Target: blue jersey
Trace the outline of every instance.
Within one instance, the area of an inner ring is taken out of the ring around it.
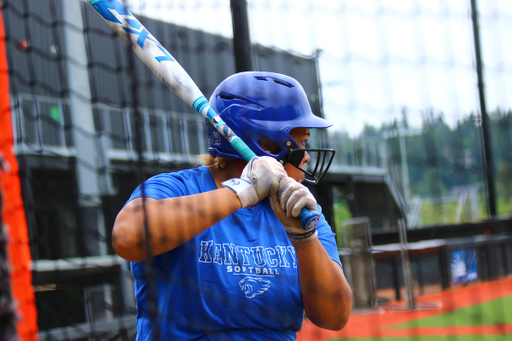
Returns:
[[[296,332],[300,330],[304,315],[299,282],[297,261],[294,248],[272,210],[268,198],[251,208],[240,209],[182,245],[166,253],[153,257],[152,262],[132,262],[131,267],[135,281],[135,292],[137,304],[137,340],[151,340],[155,324],[157,323],[160,340],[296,340]],[[218,189],[207,167],[202,167],[154,176],[144,183],[144,196],[159,199],[197,194]],[[322,215],[318,228],[319,238],[332,259],[341,265],[332,231]],[[130,200],[142,196],[141,185],[131,195]],[[218,204],[198,201],[198,205]],[[154,309],[148,302],[154,302]]]

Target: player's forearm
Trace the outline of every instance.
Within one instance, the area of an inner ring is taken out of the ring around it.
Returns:
[[[318,239],[315,239],[310,242],[304,243],[294,243],[299,266],[299,272],[303,303],[308,317],[314,324],[322,328],[334,330],[339,330],[343,328],[348,321],[351,312],[352,302],[352,293],[350,288],[339,265],[331,259]]]
[[[241,207],[239,199],[231,190],[225,188],[195,195],[158,200],[147,198],[143,204],[142,198],[135,199],[128,203],[119,213],[114,224],[112,239],[114,249],[118,255],[130,261],[144,261],[148,255],[147,244],[151,249],[151,255],[157,255],[169,251],[181,245],[237,210]],[[148,239],[146,235],[145,223],[147,225]]]

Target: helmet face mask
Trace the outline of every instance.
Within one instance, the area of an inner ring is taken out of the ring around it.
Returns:
[[[304,181],[313,184],[319,184],[327,172],[334,158],[335,150],[326,148],[298,148],[289,150],[289,151],[282,160],[284,164],[289,163],[298,169],[305,173]],[[305,163],[306,168],[301,167],[301,164],[306,152],[310,155],[310,160],[306,165]]]
[[[305,92],[301,85],[294,79],[284,75],[271,72],[241,72],[233,75],[224,80],[214,91],[210,99],[211,105],[224,121],[248,146],[256,155],[273,157],[284,164],[289,163],[306,174],[305,182],[318,183],[326,173],[334,156],[334,149],[315,149],[299,148],[289,133],[295,128],[324,128],[331,127],[331,123],[313,114]],[[223,136],[207,121],[208,139],[208,151],[210,155],[243,159]],[[316,160],[315,165],[309,161],[306,169],[300,166],[306,151]]]

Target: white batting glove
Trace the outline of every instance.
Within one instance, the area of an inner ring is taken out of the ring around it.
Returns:
[[[281,179],[278,192],[278,196],[281,208],[286,214],[289,217],[298,217],[302,208],[306,207],[310,210],[317,210],[317,202],[315,198],[311,193],[308,188],[290,177],[286,177]]]
[[[296,242],[306,242],[317,238],[318,232],[317,234],[316,225],[313,229],[307,230],[298,227],[300,223],[295,218],[299,217],[301,211],[304,207],[311,211],[312,210],[317,211],[317,202],[315,198],[311,193],[308,188],[290,177],[282,177],[277,195],[280,207],[283,212],[288,218],[278,216],[280,221],[282,222],[291,241]],[[296,223],[292,223],[294,219]]]
[[[279,187],[279,183],[280,179],[287,176],[287,174],[282,164],[272,157],[264,156],[262,157],[255,157],[247,164],[242,173],[241,178],[235,178],[222,182],[223,186],[231,189],[236,193],[240,200],[242,207],[253,206],[263,199],[270,195],[275,195]]]

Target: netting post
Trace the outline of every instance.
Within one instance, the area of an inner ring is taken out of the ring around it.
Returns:
[[[247,4],[246,0],[231,0],[230,3],[233,25],[233,33],[234,55],[237,72],[248,71],[254,70],[253,60],[252,56],[253,52],[250,37],[249,22],[247,10]]]
[[[478,80],[478,90],[481,120],[482,151],[484,162],[484,171],[487,188],[489,216],[494,217],[497,213],[496,202],[496,193],[494,179],[494,169],[490,133],[490,119],[487,113],[486,107],[484,86],[483,63],[481,54],[480,39],[478,20],[478,12],[476,0],[471,0],[471,13],[473,29],[473,34],[475,53],[477,78]]]
[[[402,270],[402,274],[404,279],[404,285],[406,298],[406,303],[407,309],[412,310],[416,308],[416,303],[414,291],[414,280],[412,274],[410,263],[409,255],[409,251],[407,243],[407,227],[405,219],[399,219],[398,222],[399,234],[401,250],[400,250]]]

